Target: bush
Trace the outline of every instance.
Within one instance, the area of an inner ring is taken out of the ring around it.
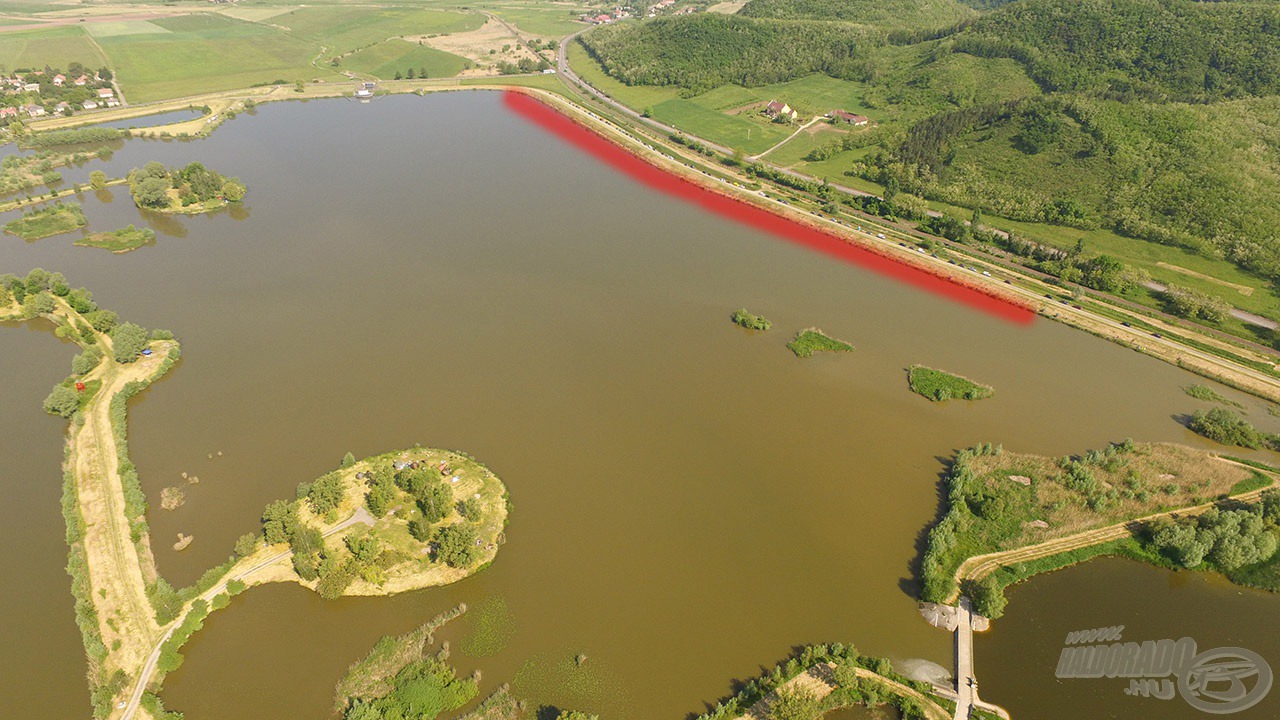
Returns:
[[[43,402],[43,407],[46,412],[64,418],[70,418],[79,408],[79,394],[76,390],[60,384],[54,387],[52,391]]]
[[[1188,425],[1191,430],[1203,436],[1220,443],[1253,449],[1268,447],[1274,449],[1280,446],[1280,437],[1259,431],[1243,417],[1237,413],[1226,408],[1216,407],[1206,411],[1197,411],[1192,417]]]

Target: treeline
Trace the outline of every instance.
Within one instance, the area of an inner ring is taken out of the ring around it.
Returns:
[[[885,42],[884,33],[874,29],[840,23],[758,20],[725,15],[700,13],[681,17],[659,18],[645,23],[623,23],[601,27],[581,37],[581,43],[609,74],[627,84],[666,85],[683,87],[693,94],[730,83],[751,87],[790,80],[816,72],[844,78],[860,77],[865,71],[864,61],[870,49]]]
[[[127,135],[126,131],[113,128],[90,127],[86,128],[59,130],[27,134],[19,137],[19,147],[26,148],[49,147],[63,145],[104,142],[119,139]]]
[[[798,20],[834,20],[892,27],[915,28],[931,26],[950,26],[975,16],[976,12],[955,0],[841,0],[837,3],[830,0],[750,0],[737,14],[744,17]]]
[[[1198,103],[1247,96],[1273,95],[1280,90],[1280,5],[1273,3],[1204,3],[1187,0],[1024,0],[1006,5],[982,17],[954,36],[955,50],[983,57],[1007,57],[1019,61],[1046,91],[1097,92],[1119,99],[1178,100]]]

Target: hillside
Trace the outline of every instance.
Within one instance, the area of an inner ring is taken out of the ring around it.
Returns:
[[[713,14],[699,14],[681,17],[660,18],[644,23],[627,23],[601,27],[582,37],[582,43],[609,74],[628,84],[675,85],[695,92],[731,83],[748,86],[780,82],[819,72],[836,77],[852,76],[861,69],[860,61],[871,47],[884,41],[880,32],[840,23],[758,20]]]
[[[988,57],[1012,57],[1025,65],[1029,74],[1048,91],[1106,91],[1118,97],[1199,102],[1228,98],[1277,94],[1280,84],[1280,3],[1191,2],[1187,0],[1025,0],[1006,5],[982,17],[955,35],[955,50]]]
[[[1232,2],[1202,3],[1189,0],[1020,0],[989,9],[942,32],[870,26],[875,8],[859,1],[752,0],[737,18],[686,17],[613,26],[588,33],[583,39],[609,74],[631,85],[675,85],[688,97],[728,84],[751,88],[819,72],[845,82],[858,105],[846,105],[873,118],[878,126],[865,141],[830,131],[774,153],[776,161],[834,180],[843,175],[1013,221],[1105,230],[1231,262],[1263,279],[1280,277],[1280,78],[1280,3]],[[949,20],[958,6],[923,1],[893,6],[899,14],[938,7]],[[716,141],[715,124],[704,117],[695,133]],[[783,87],[770,85],[782,100],[793,100]],[[801,40],[796,37],[810,27],[820,30]]]
[[[792,19],[832,20],[875,25],[890,28],[916,29],[923,27],[943,27],[953,25],[977,15],[974,10],[954,0],[751,0],[738,12],[739,16],[766,19]]]

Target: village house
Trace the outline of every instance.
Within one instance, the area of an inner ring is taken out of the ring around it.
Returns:
[[[106,101],[106,107],[110,108],[115,107],[119,107],[121,104],[117,98],[113,97],[109,97]]]
[[[776,120],[782,118],[793,121],[797,119],[799,113],[784,102],[776,100],[771,100],[765,107],[764,114],[771,118]]]
[[[45,109],[39,105],[34,104],[26,106],[25,111],[29,117],[37,117],[44,116],[46,113]]]
[[[22,88],[24,92],[31,92],[40,93],[40,88],[39,83],[25,83]]]
[[[97,90],[97,96],[101,99],[112,98],[114,95],[114,91],[110,88],[101,88]]]
[[[827,116],[838,122],[842,122],[856,126],[866,126],[869,122],[869,118],[861,115],[855,114],[842,110],[835,110]]]
[[[73,83],[76,86],[81,87],[87,84],[89,80],[88,76],[82,75],[73,81]]]
[[[7,106],[5,107],[0,107],[0,119],[9,118],[16,118],[18,114],[18,108]]]
[[[55,115],[62,115],[71,109],[70,103],[64,101],[58,103],[55,107],[54,111]]]
[[[91,110],[96,109],[100,106],[92,100],[85,100],[81,107],[85,110]]]
[[[63,74],[56,74],[53,79],[53,83],[55,86],[62,87],[65,82],[66,78]]]

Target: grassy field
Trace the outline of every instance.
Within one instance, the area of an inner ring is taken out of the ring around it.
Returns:
[[[288,28],[297,36],[311,40],[323,46],[326,58],[363,48],[393,37],[457,32],[476,29],[483,24],[484,16],[477,13],[464,13],[418,8],[380,8],[337,6],[303,7],[271,18],[271,22]]]
[[[130,251],[153,243],[155,239],[155,232],[148,228],[140,228],[130,225],[117,231],[96,233],[76,241],[74,245],[81,246],[99,248],[118,254]]]
[[[849,343],[827,336],[818,328],[808,328],[799,332],[794,340],[786,345],[797,357],[804,358],[810,357],[816,352],[848,352],[854,349]]]
[[[955,399],[978,400],[988,398],[996,394],[993,387],[975,382],[966,378],[939,370],[918,365],[912,365],[908,370],[909,387],[914,392],[932,401],[939,402]]]
[[[410,68],[421,77],[435,78],[455,76],[465,68],[468,59],[423,45],[398,39],[390,39],[355,53],[343,60],[343,68],[365,73],[383,79],[392,79],[398,71],[405,75]],[[425,76],[420,74],[423,69],[427,72]]]
[[[200,14],[157,19],[151,22],[169,31],[165,33],[119,35],[100,38],[99,43],[111,59],[127,99],[135,103],[243,87],[279,80],[290,82],[300,79],[324,78],[341,79],[336,73],[311,66],[310,62],[318,50],[309,43],[269,27],[211,14]]]
[[[69,232],[86,225],[86,219],[79,205],[74,203],[64,204],[60,203],[49,207],[33,211],[7,223],[4,227],[4,231],[27,240],[33,240]]]
[[[81,27],[65,26],[43,30],[21,31],[0,33],[0,63],[10,71],[20,68],[42,68],[47,64],[63,67],[74,60],[95,68],[108,65],[107,59]]]

